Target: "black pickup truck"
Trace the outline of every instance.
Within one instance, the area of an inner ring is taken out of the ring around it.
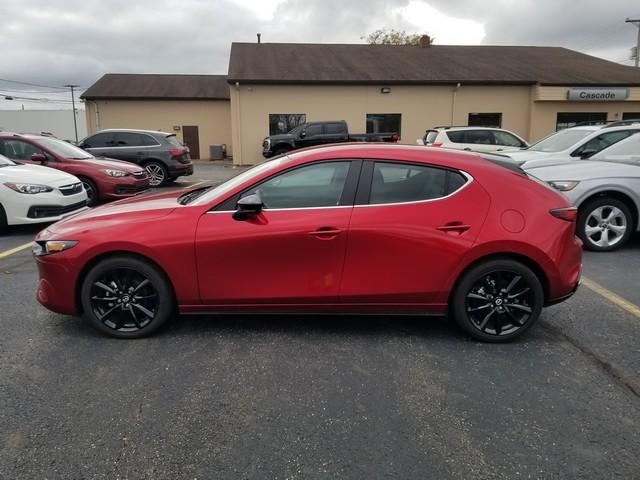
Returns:
[[[299,125],[289,132],[285,134],[272,135],[265,138],[263,142],[263,157],[268,158],[293,150],[306,147],[326,144],[350,142],[397,142],[399,138],[398,133],[349,134],[346,121],[323,121],[321,122],[312,122]]]

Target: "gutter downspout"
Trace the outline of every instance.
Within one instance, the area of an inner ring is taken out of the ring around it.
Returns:
[[[95,116],[96,128],[96,132],[99,131],[100,131],[100,118],[99,111],[98,102],[94,100],[93,102],[95,109]]]
[[[456,86],[453,89],[452,94],[451,115],[450,125],[455,125],[454,116],[455,118],[455,116],[456,94],[458,89],[461,87],[461,83],[459,81]]]
[[[238,154],[239,160],[238,165],[243,165],[242,148],[242,131],[240,123],[240,116],[241,112],[240,105],[240,83],[236,81],[235,86],[236,106],[235,111],[237,145],[233,144],[234,155]]]

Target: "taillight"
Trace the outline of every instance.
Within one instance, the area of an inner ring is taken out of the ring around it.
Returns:
[[[177,157],[182,156],[184,152],[183,149],[173,148],[171,148],[170,151],[171,156],[173,157]]]
[[[559,219],[571,222],[576,221],[577,217],[577,208],[573,207],[568,207],[564,208],[553,209],[549,211],[550,214]]]
[[[431,146],[436,147],[441,147],[442,145],[442,143],[432,143]]]

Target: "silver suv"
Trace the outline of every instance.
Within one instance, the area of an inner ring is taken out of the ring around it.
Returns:
[[[527,142],[516,134],[507,130],[496,128],[464,126],[445,126],[441,127],[435,127],[426,131],[422,139],[417,140],[418,144],[427,146],[440,147],[471,151],[486,152],[492,152],[522,148],[528,147]]]

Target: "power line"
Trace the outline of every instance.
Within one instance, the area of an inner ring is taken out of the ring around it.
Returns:
[[[0,78],[0,81],[24,85],[34,86],[39,87],[56,89],[61,90],[66,90],[66,88],[64,87],[59,87],[48,85],[37,84],[33,83],[18,81],[7,79]]]

